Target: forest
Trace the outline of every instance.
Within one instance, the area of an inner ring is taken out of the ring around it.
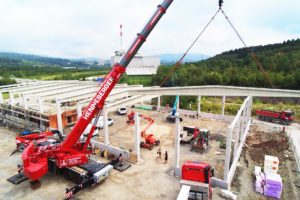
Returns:
[[[165,87],[178,86],[211,85],[228,85],[237,86],[260,87],[270,88],[271,86],[255,62],[252,60],[251,53],[254,53],[269,77],[276,88],[291,89],[300,89],[300,39],[295,40],[290,40],[282,43],[262,46],[258,46],[247,48],[243,48],[229,51],[199,62],[187,63],[181,65],[164,85]],[[156,75],[152,77],[152,85],[159,85],[167,74],[170,68],[169,66],[160,66]]]
[[[268,76],[276,88],[291,89],[300,89],[300,39],[296,39],[286,41],[282,43],[231,50],[212,57],[202,61],[190,63],[185,63],[180,66],[165,84],[164,87],[179,86],[210,85],[226,85],[256,87],[265,87],[270,88],[271,86],[255,62],[252,60],[251,53],[255,54],[257,58],[264,68]],[[85,79],[85,77],[101,75],[107,74],[111,67],[100,67],[95,65],[95,63],[88,63],[81,61],[74,61],[66,59],[52,58],[21,54],[5,53],[0,53],[0,64],[1,78],[0,85],[9,84],[13,83],[12,77],[51,80]],[[142,84],[146,86],[156,85],[160,85],[172,66],[160,66],[156,75],[150,76],[130,76],[124,75],[121,80],[122,83],[135,84]]]

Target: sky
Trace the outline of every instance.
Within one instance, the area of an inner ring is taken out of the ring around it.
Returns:
[[[121,48],[119,32],[120,23],[123,25],[123,49],[127,49],[146,23],[162,0],[0,0],[0,51],[33,54],[53,57],[72,58],[97,58],[106,59],[111,57],[115,51]],[[300,0],[224,0],[223,8],[231,21],[241,35],[248,46],[261,45],[280,42],[290,39],[300,38]],[[165,53],[183,53],[212,17],[218,8],[218,0],[174,0],[167,12],[152,32],[139,52],[144,55],[157,55]],[[190,52],[195,53],[200,53],[212,56],[227,50],[244,47],[220,12]]]

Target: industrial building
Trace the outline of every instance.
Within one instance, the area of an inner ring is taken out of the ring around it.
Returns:
[[[34,81],[21,84],[7,86],[0,88],[0,119],[6,123],[19,128],[27,129],[31,130],[35,129],[46,130],[47,128],[54,129],[65,130],[75,124],[78,118],[78,107],[82,102],[82,106],[86,105],[93,96],[99,87],[99,83],[94,81]],[[128,97],[126,91],[140,86],[117,85],[111,94],[107,101],[111,102]]]
[[[149,75],[156,74],[157,72],[158,67],[160,64],[160,57],[158,56],[143,56],[139,54],[137,54],[131,61],[127,68],[126,69],[126,74],[129,75]],[[112,66],[119,61],[124,54],[126,52],[122,51],[116,51],[114,56],[112,56],[111,61]]]

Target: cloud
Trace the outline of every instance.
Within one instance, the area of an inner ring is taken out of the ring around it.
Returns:
[[[162,0],[116,0],[112,1],[102,0],[66,0],[62,1],[58,0],[45,1],[33,0],[0,0],[0,51],[9,51],[70,58],[95,57],[109,58],[115,50],[120,49],[119,24],[123,24],[123,46],[128,47],[159,4]],[[225,1],[224,9],[249,46],[279,42],[289,39],[300,37],[299,25],[300,21],[299,15],[300,1],[296,0],[283,1],[277,0],[267,0],[261,1],[257,0],[231,1]],[[177,53],[185,51],[203,27],[217,10],[217,1],[205,0],[200,1],[188,0],[175,0],[161,21],[151,34],[142,48],[140,53],[154,55],[168,52]],[[234,48],[243,47],[241,43],[223,17],[219,14],[191,51],[213,55]]]

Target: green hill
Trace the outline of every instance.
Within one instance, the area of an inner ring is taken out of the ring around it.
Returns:
[[[256,64],[251,58],[251,51],[254,52],[272,81],[276,88],[296,89],[300,89],[300,39],[290,40],[282,43],[244,48],[228,51],[210,58],[206,60],[198,62],[185,64],[181,65],[166,83],[165,86],[176,86],[199,85],[225,85],[259,87],[271,87]],[[152,84],[156,85],[160,85],[170,68],[166,66],[161,66],[158,70],[158,74],[152,77]]]
[[[0,52],[0,67],[15,67],[22,66],[41,67],[45,67],[43,66],[50,67],[77,67],[79,68],[96,66],[96,63],[89,63],[82,61],[78,60],[74,60],[58,58],[54,58],[41,56],[25,54],[14,53]]]

